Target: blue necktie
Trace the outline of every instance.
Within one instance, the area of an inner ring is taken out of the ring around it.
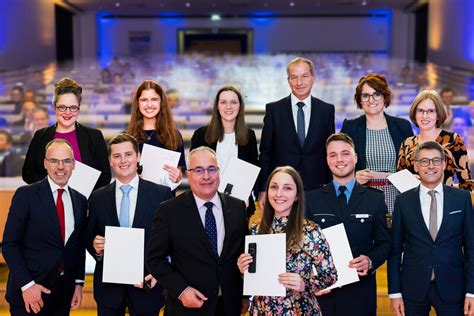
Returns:
[[[305,138],[305,121],[303,109],[302,109],[305,105],[306,104],[302,102],[298,102],[297,104],[298,108],[297,117],[297,131],[298,137],[300,144],[301,147],[303,147]]]
[[[121,227],[129,227],[129,212],[130,204],[129,193],[133,186],[129,185],[122,185],[120,188],[123,193],[120,206],[119,222]]]
[[[217,234],[216,221],[212,210],[214,204],[211,202],[207,202],[203,205],[205,205],[207,209],[206,211],[205,218],[205,230],[209,240],[213,252],[216,257],[219,257],[218,253],[217,244]]]

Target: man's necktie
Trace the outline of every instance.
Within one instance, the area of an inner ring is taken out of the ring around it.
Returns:
[[[431,236],[433,240],[433,242],[436,238],[438,230],[437,225],[437,203],[435,194],[436,192],[435,190],[431,190],[427,193],[430,195],[431,199],[430,207],[429,222],[429,231]],[[435,278],[434,272],[434,268],[433,267],[431,279],[433,281]]]
[[[61,235],[63,243],[64,243],[65,239],[65,215],[64,204],[62,198],[62,196],[65,190],[63,189],[58,189],[57,192],[57,199],[56,204],[57,208],[57,212],[59,220]]]
[[[133,186],[129,185],[122,185],[120,188],[123,193],[120,206],[119,222],[121,227],[129,227],[129,212],[130,204],[129,193]]]
[[[305,119],[303,109],[302,109],[305,105],[306,104],[302,102],[298,102],[297,104],[298,108],[297,117],[297,131],[298,137],[300,144],[301,147],[303,147],[305,138]]]
[[[345,194],[345,191],[348,189],[344,186],[340,186],[339,188],[339,192],[338,199],[341,210],[344,211],[347,207],[347,198]]]
[[[217,234],[216,221],[212,210],[213,208],[213,203],[211,202],[207,202],[203,205],[205,205],[207,209],[206,211],[205,218],[205,230],[209,240],[213,252],[216,257],[218,257],[217,240],[218,239]]]

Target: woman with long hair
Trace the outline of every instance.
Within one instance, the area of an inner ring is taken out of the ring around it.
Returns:
[[[169,175],[162,184],[170,187],[174,190],[181,183],[182,175],[182,168],[186,168],[184,152],[183,140],[180,132],[176,129],[172,114],[168,105],[166,95],[162,87],[156,82],[152,80],[144,80],[138,87],[133,97],[131,119],[127,132],[136,138],[140,144],[140,153],[143,148],[143,144],[147,144],[181,153],[180,159],[177,167],[169,165],[163,166]]]
[[[327,242],[317,224],[304,218],[304,198],[303,183],[297,171],[293,167],[285,166],[276,168],[269,177],[266,186],[266,202],[264,206],[263,215],[260,223],[251,225],[251,234],[264,234],[285,233],[287,253],[286,260],[286,272],[279,275],[279,282],[287,288],[287,293],[285,297],[254,296],[250,311],[250,315],[322,315],[316,297],[316,293],[334,284],[337,279],[337,274]],[[238,258],[237,264],[241,273],[245,272],[252,261],[252,256],[245,253]]]
[[[82,88],[75,80],[68,78],[62,78],[55,85],[54,94],[52,102],[56,118],[56,122],[54,125],[37,130],[34,135],[28,149],[23,167],[22,174],[23,180],[27,183],[32,183],[43,179],[47,174],[44,167],[45,147],[48,142],[54,139],[59,138],[67,140],[71,143],[74,154],[74,159],[100,171],[101,174],[96,184],[94,190],[110,183],[111,177],[111,173],[108,160],[107,147],[102,132],[97,129],[87,127],[77,122],[79,114],[82,97]]]

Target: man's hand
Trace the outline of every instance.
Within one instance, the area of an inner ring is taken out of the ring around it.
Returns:
[[[82,296],[83,286],[79,285],[75,285],[75,289],[71,302],[71,309],[74,310],[80,307],[82,300]]]
[[[149,274],[143,279],[146,281],[150,281],[150,285],[149,289],[151,289],[157,284],[157,280],[150,274]],[[145,287],[144,286],[143,282],[139,284],[135,284],[134,287],[141,288]]]
[[[202,307],[202,306],[207,299],[202,293],[195,289],[191,287],[188,287],[182,294],[180,298],[181,301],[184,307],[191,308],[198,308]]]
[[[355,268],[357,271],[358,275],[363,276],[367,275],[368,271],[370,267],[370,258],[364,255],[360,255],[360,256],[350,261],[349,262],[349,267],[351,268]]]
[[[93,242],[93,246],[96,253],[96,254],[101,255],[102,255],[104,251],[105,241],[105,237],[97,235],[94,239]]]
[[[403,298],[390,298],[390,306],[392,311],[395,316],[404,316],[405,314],[405,310],[403,300]]]
[[[474,316],[474,298],[472,297],[466,297],[464,303],[464,315]]]
[[[40,312],[44,305],[44,303],[41,296],[42,293],[49,294],[52,292],[48,289],[39,284],[35,284],[30,287],[24,291],[22,293],[23,299],[25,304],[25,308],[27,312],[33,311],[35,314]]]

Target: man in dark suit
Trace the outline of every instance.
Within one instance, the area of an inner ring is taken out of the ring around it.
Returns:
[[[225,316],[240,315],[243,304],[246,300],[242,300],[243,280],[237,267],[237,259],[244,249],[244,237],[248,232],[244,201],[216,192],[219,185],[219,169],[215,152],[207,147],[198,147],[190,152],[187,165],[190,168],[186,171],[191,189],[161,205],[153,222],[150,242],[148,246],[146,263],[150,272],[167,291],[165,315],[174,315]]]
[[[260,154],[259,158],[261,169],[259,182],[260,188],[259,202],[262,206],[265,199],[265,194],[264,190],[267,178],[276,166],[290,165],[295,168],[301,176],[306,190],[315,189],[329,182],[331,178],[329,170],[324,162],[326,153],[324,149],[325,142],[328,136],[335,132],[334,117],[335,109],[333,105],[311,96],[311,91],[316,78],[313,64],[310,60],[299,57],[291,61],[287,66],[287,79],[291,89],[290,96],[266,105],[266,111],[260,145]]]
[[[12,144],[13,139],[11,134],[6,130],[0,130],[0,177],[14,177],[21,176],[22,171],[23,161],[22,157],[16,152],[11,150]]]
[[[442,183],[446,165],[445,154],[442,147],[437,142],[429,141],[419,145],[415,152],[415,169],[420,177],[421,185],[401,194],[396,198],[392,228],[393,252],[388,262],[388,283],[391,308],[395,315],[428,315],[432,305],[438,315],[474,315],[474,217],[472,213],[471,198],[469,192],[447,186]]]
[[[376,315],[376,269],[385,262],[391,252],[391,238],[386,219],[387,209],[384,199],[384,195],[381,191],[360,185],[355,180],[355,167],[357,160],[353,140],[343,132],[329,136],[326,144],[327,156],[327,163],[332,173],[333,181],[321,188],[306,192],[306,217],[314,221],[324,229],[343,222],[354,259],[348,262],[349,267],[356,269],[360,277],[360,281],[323,293],[317,298],[324,316],[367,316]]]
[[[82,299],[82,286],[84,281],[85,259],[85,250],[83,240],[86,226],[87,202],[85,197],[67,185],[75,165],[72,147],[66,140],[56,139],[47,144],[44,165],[48,175],[45,179],[30,185],[21,187],[16,191],[12,201],[4,233],[2,251],[10,271],[7,284],[6,298],[10,305],[11,315],[28,315],[32,312],[39,315],[69,315],[70,308],[75,309],[79,307]]]
[[[105,241],[104,236],[106,226],[116,226],[140,228],[145,229],[145,246],[149,239],[152,221],[160,203],[172,197],[170,188],[141,179],[137,173],[137,168],[140,157],[137,140],[133,136],[126,134],[119,134],[109,141],[109,160],[116,177],[116,181],[96,191],[91,195],[89,207],[89,218],[87,230],[87,249],[96,260],[94,276],[94,297],[98,306],[98,315],[111,316],[125,315],[125,309],[127,305],[131,315],[156,316],[164,303],[164,299],[161,288],[144,267],[145,285],[141,284],[134,286],[130,285],[107,283],[102,282],[103,266],[103,259]]]

